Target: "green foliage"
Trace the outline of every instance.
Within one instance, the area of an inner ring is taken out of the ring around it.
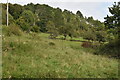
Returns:
[[[105,57],[101,55],[98,56],[94,55],[92,51],[90,53],[90,49],[81,47],[82,42],[67,41],[50,39],[46,38],[49,35],[47,34],[42,33],[38,34],[35,34],[38,36],[27,35],[29,34],[23,33],[25,34],[19,37],[17,36],[13,36],[9,37],[5,36],[5,38],[3,41],[3,46],[2,63],[3,67],[2,72],[2,77],[5,78],[28,78],[64,78],[86,78],[118,78],[118,66],[119,64],[118,59],[116,59]],[[51,44],[51,42],[56,45],[48,45]]]
[[[107,38],[107,33],[104,31],[99,31],[96,33],[97,41],[102,42],[106,42]]]
[[[9,12],[13,17],[14,19],[18,19],[24,10],[24,7],[18,4],[9,4]]]
[[[3,26],[3,34],[7,36],[16,35],[17,36],[21,36],[22,34],[22,32],[20,28],[16,25],[11,24],[11,25],[7,27],[8,26]]]
[[[56,44],[53,42],[49,42],[50,47],[51,46],[54,46]]]
[[[35,5],[32,3],[30,3],[24,6],[25,10],[29,10],[33,12],[34,14],[35,12]]]
[[[112,42],[115,38],[113,34],[109,34],[108,36],[107,34],[107,41],[111,42],[111,40]]]
[[[39,27],[35,25],[34,27],[33,25],[31,31],[36,32],[40,32],[40,27]]]
[[[104,18],[107,20],[105,22],[106,26],[109,26],[107,27],[112,28],[119,27],[120,23],[119,21],[120,17],[119,18],[120,14],[120,2],[116,2],[118,3],[114,2],[116,3],[112,6],[114,7],[109,7],[109,12],[113,15],[111,16],[106,15],[108,16]]]
[[[34,14],[29,10],[25,10],[22,14],[21,16],[23,20],[24,19],[25,22],[31,26],[33,26],[35,22]]]
[[[116,40],[112,40],[111,42],[104,45],[100,46],[98,50],[95,51],[95,54],[100,55],[105,55],[110,57],[119,58],[120,58],[120,53],[119,55],[120,49],[120,45],[119,47],[120,44],[118,39]]]
[[[18,20],[17,18],[16,24],[20,26],[21,27],[23,31],[25,31],[29,32],[31,29],[32,28],[33,30],[32,26],[34,25],[35,21],[34,15],[31,11],[27,10],[25,10],[22,14]],[[35,28],[35,27],[34,26],[34,28]]]
[[[58,27],[57,29],[52,21],[48,21],[47,26],[47,32],[51,35],[49,37],[52,39],[56,38],[59,33],[58,31]]]
[[[120,30],[119,26],[120,28],[120,2],[118,2],[116,3],[115,1],[115,5],[114,3],[112,7],[109,7],[109,11],[112,15],[113,16],[108,16],[108,14],[106,18],[105,16],[105,22],[104,22],[107,28],[108,29],[112,28],[112,32],[110,33],[113,33],[115,37],[119,38],[117,37],[119,36],[120,38],[119,32]],[[116,37],[116,35],[117,35],[117,36]]]
[[[35,7],[35,13],[37,16],[37,21],[36,22],[37,26],[41,27],[40,28],[40,31],[43,32],[47,32],[47,28],[46,30],[47,25],[46,25],[48,21],[54,20],[53,19],[53,11],[52,13],[53,8],[47,5],[43,4],[44,5],[36,4]]]
[[[17,18],[16,24],[20,26],[23,31],[30,31],[30,25],[25,22],[25,21],[21,16],[18,20]]]
[[[4,49],[1,49],[5,52],[14,51],[16,52],[17,50],[18,54],[22,52],[26,52],[31,50],[33,48],[29,45],[31,44],[25,44],[25,42],[23,42],[17,41],[19,42],[13,41],[4,42],[6,41],[3,42],[4,45],[1,47]]]
[[[96,36],[94,32],[93,31],[89,29],[87,32],[86,30],[84,34],[83,32],[83,38],[89,40],[95,41],[96,40]]]
[[[36,24],[40,29],[41,32],[47,32],[46,25],[46,21],[42,20],[41,21],[37,21]]]
[[[114,28],[110,29],[106,28],[103,23],[97,20],[94,20],[93,17],[86,17],[84,18],[82,13],[79,11],[75,14],[70,11],[66,10],[62,11],[61,9],[57,8],[53,8],[47,5],[43,4],[35,4],[31,3],[23,6],[16,4],[10,4],[9,13],[10,24],[16,24],[20,27],[18,27],[15,25],[10,25],[9,27],[3,26],[3,55],[2,53],[3,59],[3,78],[28,78],[26,77],[33,78],[67,78],[86,78],[118,78],[118,59],[108,58],[108,55],[113,54],[115,58],[120,51],[119,50],[119,40],[110,43],[105,45],[100,45],[99,41],[100,42],[103,42],[107,40],[111,41],[116,39],[115,35],[118,28]],[[6,24],[6,4],[4,4],[3,7],[3,24]],[[113,15],[117,16],[116,13],[119,13],[118,8],[112,8],[110,9]],[[98,50],[101,50],[101,52],[97,53],[101,55],[97,56],[93,54],[95,48],[96,50],[100,47],[98,46],[103,46]],[[110,22],[114,21],[114,18],[120,18],[118,17],[111,17],[108,19],[107,17],[108,23],[114,25]],[[21,32],[21,28],[24,31],[30,32],[29,34]],[[61,39],[61,37],[65,39],[67,40],[58,40],[59,38]],[[92,40],[93,42],[85,42],[83,41],[88,41]],[[35,33],[40,31],[45,33]],[[105,53],[107,57],[104,57],[103,53]],[[118,24],[114,24],[115,27]],[[50,35],[50,38],[47,37]],[[117,23],[119,23],[118,20]],[[108,34],[106,32],[107,30]],[[48,33],[50,34],[45,34]]]
[[[23,31],[27,31],[28,32],[32,31],[34,32],[38,32],[40,31],[45,33],[49,33],[51,38],[54,38],[58,36],[59,35],[63,35],[65,40],[67,36],[71,37],[71,40],[74,37],[80,37],[80,36],[85,38],[86,39],[94,41],[96,40],[100,41],[101,40],[97,38],[103,38],[97,33],[100,31],[105,31],[105,28],[103,23],[98,20],[94,20],[93,17],[86,17],[84,18],[82,13],[79,11],[75,12],[77,13],[75,14],[70,11],[66,10],[63,11],[59,8],[54,8],[44,4],[43,5],[39,4],[35,4],[31,3],[23,6],[15,4],[9,4],[10,6],[10,15],[12,15],[15,20],[16,18],[16,22],[15,23],[21,27]],[[6,6],[4,4],[3,9],[5,12]],[[17,7],[19,9],[17,13],[17,9],[14,7]],[[3,22],[4,21],[6,21],[6,18],[4,18]],[[12,21],[12,18],[9,20]],[[6,22],[4,22],[5,25]],[[5,16],[5,14],[3,15]],[[16,15],[17,14],[19,15]]]
[[[6,10],[4,9],[2,9],[2,24],[5,25],[8,23],[5,21],[7,21]],[[12,15],[10,13],[9,15],[9,25],[12,24],[14,24],[15,20],[14,20]]]
[[[88,17],[87,21],[90,22],[94,21],[93,20],[93,17],[91,16],[92,17]]]
[[[96,50],[96,54],[101,54],[102,56],[102,54],[112,57],[119,58],[120,57],[119,52],[120,54],[120,49],[119,51],[120,45],[119,47],[120,43],[119,40],[120,42],[119,35],[120,37],[119,32],[120,28],[119,30],[120,22],[120,2],[116,3],[115,1],[115,3],[111,8],[110,6],[109,11],[112,15],[113,16],[108,16],[108,14],[106,18],[105,16],[105,22],[103,23],[105,23],[108,34],[107,33],[107,38],[109,42],[110,43],[105,44],[100,47],[100,49],[98,49],[98,53]],[[105,32],[101,31],[98,36],[100,41],[104,41],[104,36],[106,36],[105,31],[103,31]]]
[[[56,32],[57,28],[56,30],[55,24],[51,21],[48,21],[47,24],[47,31],[48,33],[52,33]]]
[[[64,20],[63,22],[64,18],[63,20],[64,17],[61,15],[63,14],[61,9],[57,8],[58,9],[54,9],[53,12],[54,12],[53,15],[53,21],[55,25],[56,28],[58,28],[64,25]]]
[[[80,11],[77,11],[76,14],[77,15],[81,18],[84,18],[83,15]]]
[[[75,38],[77,35],[77,31],[78,25],[77,21],[78,23],[79,21],[75,15],[71,12],[67,10],[64,10],[63,13],[63,15],[62,15],[64,19],[64,25],[59,28],[59,33],[63,35],[64,35],[65,39],[66,39],[67,36],[70,36],[72,39],[73,35]]]
[[[87,30],[88,26],[88,23],[87,25],[83,19],[81,22],[80,20],[79,29],[82,30]]]

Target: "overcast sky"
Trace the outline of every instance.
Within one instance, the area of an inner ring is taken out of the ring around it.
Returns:
[[[118,0],[9,0],[10,3],[17,3],[23,5],[30,3],[32,3],[30,2],[37,4],[35,3],[43,4],[47,4],[51,6],[56,8],[58,7],[62,9],[62,10],[66,9],[72,11],[74,13],[76,13],[77,10],[80,10],[83,14],[85,16],[90,17],[88,16],[93,16],[94,19],[97,19],[101,21],[104,21],[104,17],[108,14],[109,16],[110,14],[108,10],[108,7],[111,7],[112,5],[115,1],[118,2]],[[8,1],[6,0],[0,0],[0,3],[5,3]]]

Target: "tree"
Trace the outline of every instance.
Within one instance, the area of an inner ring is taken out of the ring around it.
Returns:
[[[54,9],[53,12],[53,21],[55,25],[58,29],[60,27],[64,24],[63,20],[64,20],[62,13],[62,10],[58,8],[56,9]]]
[[[86,30],[83,34],[83,38],[89,40],[95,41],[96,40],[96,36],[94,32],[90,29],[89,28],[87,32]]]
[[[40,29],[41,32],[47,32],[47,28],[46,27],[47,21],[43,19],[44,20],[37,21],[36,24]]]
[[[43,32],[47,32],[46,26],[47,27],[46,25],[48,21],[53,21],[53,8],[47,5],[43,4],[44,5],[36,4],[35,7],[35,15],[37,15],[37,21],[36,22],[37,26],[41,27],[40,28],[40,31]]]
[[[33,12],[34,14],[35,12],[35,5],[33,3],[29,3],[31,4],[24,5],[25,10],[29,10]]]
[[[104,31],[97,31],[96,33],[96,37],[97,39],[96,40],[100,42],[105,42],[107,38],[107,33]]]
[[[17,19],[16,24],[17,24],[25,31],[29,32],[32,28],[32,26],[33,26],[35,21],[34,14],[29,10],[25,10],[21,15],[19,19]]]
[[[58,35],[58,29],[57,29],[52,21],[48,21],[47,24],[47,32],[50,33],[50,38],[56,38]]]
[[[101,47],[99,51],[101,52],[99,53],[103,53],[108,55],[112,57],[120,58],[120,2],[117,3],[115,2],[112,7],[109,7],[109,12],[113,15],[109,16],[107,14],[107,18],[106,16],[105,19],[104,23],[107,30],[108,36],[108,40],[110,40],[109,43],[106,44]]]
[[[92,16],[90,17],[88,17],[87,21],[90,22],[92,22],[94,20]]]
[[[24,19],[26,23],[27,23],[31,26],[33,26],[35,21],[34,14],[29,10],[25,10],[22,14],[21,16],[23,20]]]
[[[6,25],[7,21],[7,18],[6,14],[7,16],[6,11],[3,7],[2,12],[2,24],[5,25]],[[15,21],[12,15],[10,14],[8,14],[9,20],[9,25],[12,24],[16,23],[15,22]]]
[[[117,32],[113,34],[116,35],[117,34],[120,38],[120,32],[119,34],[120,30],[120,2],[116,3],[115,1],[113,7],[109,7],[109,11],[112,15],[113,16],[108,16],[108,14],[106,18],[105,16],[105,22],[104,22],[106,26],[109,30],[111,27],[114,31],[112,32]]]
[[[20,5],[16,4],[9,4],[9,12],[13,17],[14,19],[18,19],[21,15],[24,10],[24,7]]]
[[[83,15],[80,11],[77,11],[76,14],[77,15],[81,18],[84,18]]]
[[[40,32],[40,27],[39,27],[36,25],[32,26],[32,27],[31,31],[36,32]]]
[[[73,31],[72,32],[73,29],[71,23],[71,14],[73,14],[69,11],[68,10],[64,10],[62,15],[64,19],[63,18],[64,26],[61,26],[59,30],[60,34],[62,34],[64,37],[65,40],[68,34],[69,35],[71,36]]]
[[[30,30],[30,25],[27,23],[25,21],[21,16],[18,20],[17,18],[16,24],[20,26],[23,31],[25,31],[29,32]]]

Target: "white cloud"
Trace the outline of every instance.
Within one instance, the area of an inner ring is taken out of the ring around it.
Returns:
[[[53,2],[116,2],[114,1],[118,2],[120,0],[9,0],[9,2],[14,3],[21,3],[26,4],[31,2],[36,3],[40,3]],[[0,0],[0,2],[5,3],[8,1],[6,0]]]

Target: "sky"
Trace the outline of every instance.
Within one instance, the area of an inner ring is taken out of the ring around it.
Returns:
[[[53,7],[56,8],[58,7],[62,9],[62,10],[66,9],[73,12],[74,13],[75,13],[79,10],[81,11],[84,16],[88,17],[93,16],[94,19],[97,19],[103,22],[104,21],[104,17],[108,16],[106,15],[111,15],[109,12],[108,7],[112,7],[112,5],[114,2],[118,2],[118,0],[8,0],[10,4],[11,3],[15,4],[15,3],[23,5],[27,4],[33,2],[31,3],[38,4],[36,3],[43,4],[48,4],[48,5]],[[5,3],[8,1],[6,0],[0,0],[0,3]]]

